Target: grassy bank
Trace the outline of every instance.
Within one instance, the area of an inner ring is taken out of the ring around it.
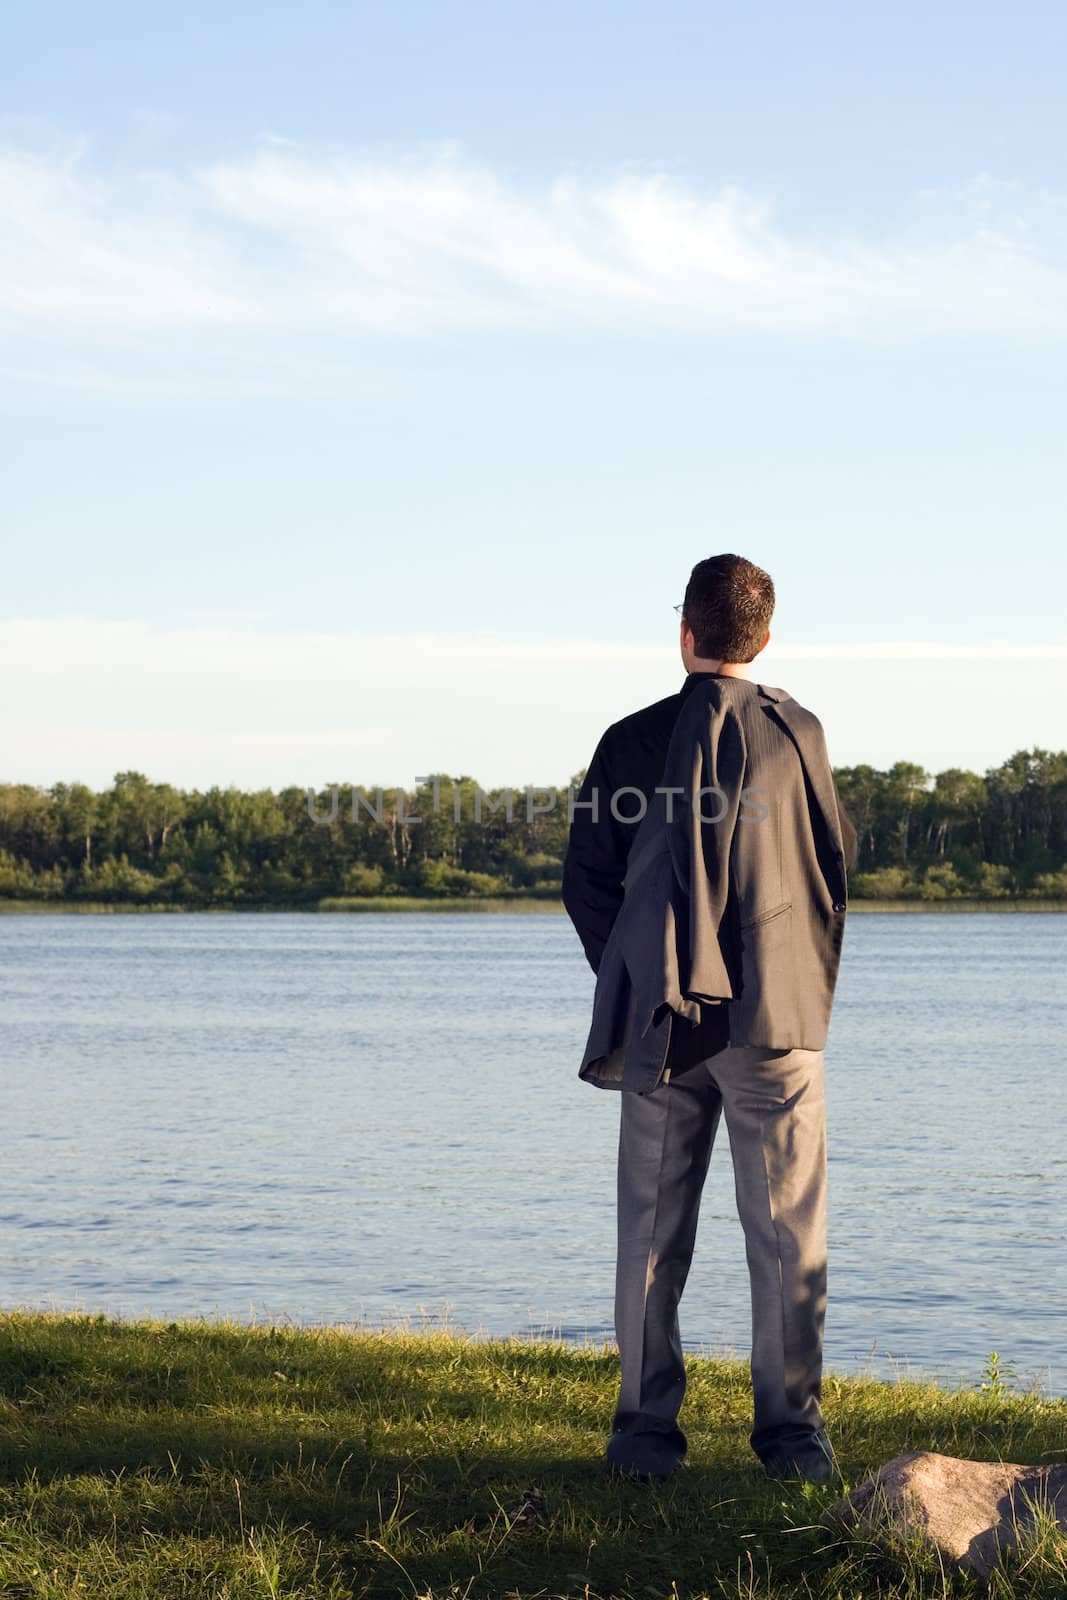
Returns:
[[[399,897],[329,897],[316,902],[293,905],[277,904],[262,905],[234,904],[195,905],[49,900],[36,901],[0,899],[0,914],[166,914],[206,915],[238,912],[248,915],[333,912],[356,913],[383,912],[456,913],[562,913],[563,907],[559,900],[517,896],[513,898],[439,897]]]
[[[318,910],[339,912],[392,911],[414,911],[563,912],[561,901],[541,898],[487,899],[428,899],[383,897],[374,899],[338,898],[324,899],[318,903]],[[917,912],[958,913],[979,911],[1006,912],[1010,911],[1047,912],[1067,911],[1067,901],[1028,899],[994,899],[984,900],[962,899],[941,901],[917,900],[906,901],[853,899],[849,901],[848,912]]]
[[[608,1479],[601,1457],[619,1376],[613,1346],[463,1339],[447,1332],[307,1330],[196,1323],[116,1323],[102,1318],[0,1314],[0,1594],[15,1600],[340,1600],[355,1596],[442,1600],[541,1597],[788,1600],[848,1600],[994,1594],[998,1600],[1061,1600],[1067,1590],[1064,1541],[1046,1541],[1025,1565],[1012,1565],[994,1588],[941,1572],[935,1560],[852,1542],[818,1524],[822,1511],[842,1490],[766,1481],[748,1449],[750,1391],[744,1365],[691,1357],[683,1420],[691,1443],[687,1465],[664,1485],[650,1487]],[[846,1487],[903,1449],[929,1448],[988,1459],[1063,1460],[1067,1401],[830,1376],[823,1401]],[[528,1526],[512,1518],[528,1488],[545,1496],[545,1517]]]
[[[1060,900],[997,898],[982,899],[961,897],[957,899],[933,900],[900,900],[850,899],[848,903],[849,914],[870,912],[891,913],[927,912],[931,913],[958,914],[978,912],[995,913],[1021,912],[1050,913],[1067,911],[1067,901]]]
[[[520,914],[563,913],[561,900],[545,897],[516,896],[505,898],[444,897],[437,898],[399,897],[366,898],[342,897],[329,898],[319,901],[319,911],[352,913],[371,912],[470,913],[475,912]]]
[[[238,912],[245,914],[300,913],[453,913],[526,914],[563,913],[562,903],[554,898],[518,896],[505,898],[384,896],[380,897],[328,897],[312,904],[290,905],[217,904],[212,906],[51,900],[0,899],[0,914],[150,914],[157,913],[201,915]],[[1067,901],[1030,899],[964,899],[939,901],[854,899],[849,902],[849,913],[922,913],[1015,912],[1054,913],[1067,911]]]

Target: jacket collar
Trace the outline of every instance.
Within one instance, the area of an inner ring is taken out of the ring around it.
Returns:
[[[698,684],[716,681],[745,685],[756,690],[766,699],[776,702],[786,701],[792,698],[786,690],[767,686],[749,679],[739,678],[728,674],[712,672],[687,673],[680,692],[682,697],[693,690]]]

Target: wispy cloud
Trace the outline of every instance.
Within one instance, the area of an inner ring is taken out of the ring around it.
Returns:
[[[255,315],[241,260],[224,237],[197,214],[190,185],[146,177],[121,182],[92,174],[84,144],[77,144],[61,158],[8,149],[0,151],[0,332],[32,331],[67,338],[72,329],[91,334],[180,326],[238,325]]]
[[[580,768],[606,724],[677,689],[683,675],[674,644],[630,645],[595,640],[507,639],[461,635],[368,636],[303,631],[217,614],[174,624],[72,617],[0,620],[0,684],[6,689],[0,779],[50,783],[63,776],[98,783],[131,766],[184,783],[410,782],[419,773],[449,770],[501,782],[555,782]],[[1059,684],[1067,645],[898,641],[790,645],[769,646],[755,677],[787,688],[825,720],[834,761],[887,763],[905,756],[931,765],[985,765],[1029,744],[1062,744]],[[953,698],[954,714],[947,724],[930,692],[931,673]]]
[[[105,171],[85,140],[45,152],[10,146],[0,150],[0,332],[67,338],[79,330],[98,339],[155,329],[290,334],[322,329],[408,338],[454,330],[653,332],[670,329],[702,334],[755,330],[786,334],[973,333],[1067,332],[1067,278],[1060,199],[985,185],[936,209],[919,197],[913,229],[899,237],[802,236],[777,220],[770,204],[738,188],[708,189],[657,172],[592,178],[564,174],[539,189],[521,187],[449,146],[393,155],[324,151],[266,137],[240,156],[182,171]]]
[[[431,663],[489,672],[496,666],[541,668],[677,661],[673,638],[659,645],[567,638],[517,639],[467,633],[355,634],[278,628],[264,621],[262,614],[210,613],[177,624],[86,618],[13,618],[0,621],[0,672],[9,679],[50,678],[91,670],[146,675],[235,678],[244,683],[312,683],[328,679],[356,682],[382,674],[382,663],[402,663],[421,670]],[[1067,643],[990,641],[956,644],[936,640],[834,641],[807,643],[772,640],[751,674],[764,679],[774,664],[789,662],[1019,662],[1067,661]]]

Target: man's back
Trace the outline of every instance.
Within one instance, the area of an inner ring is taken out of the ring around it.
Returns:
[[[740,828],[744,846],[734,847],[728,833],[716,844],[728,859],[734,892],[726,898],[727,860],[722,861],[723,900],[714,909],[714,938],[734,982],[723,973],[719,993],[736,1001],[729,1019],[724,1004],[676,1007],[668,1060],[675,1074],[726,1046],[732,1024],[738,1038],[757,1023],[765,1031],[772,1020],[783,1026],[783,994],[774,1002],[777,1017],[756,1016],[753,960],[748,960],[748,993],[740,999],[741,947],[751,948],[752,935],[741,941],[737,925],[781,900],[783,838],[787,860],[808,862],[800,880],[812,880],[815,849],[820,848],[819,811],[796,739],[805,746],[808,773],[831,790],[829,829],[838,823],[846,864],[854,862],[856,837],[832,784],[818,722],[783,691],[767,690],[726,673],[692,672],[678,694],[652,704],[610,726],[600,740],[578,797],[564,872],[563,898],[591,965],[598,973],[609,937],[623,906],[625,878],[640,821],[649,809],[671,804],[653,797],[664,781],[664,766],[680,716],[691,742],[711,707],[734,722],[735,736],[744,739],[736,716],[744,705],[748,749],[731,768],[731,785],[770,780],[769,815],[760,834]],[[675,757],[674,783],[686,784],[691,766],[690,756]],[[658,930],[651,928],[646,945],[654,953],[660,942]],[[797,915],[804,916],[803,891],[797,882]],[[783,928],[777,928],[777,948],[781,949]],[[637,942],[642,953],[646,943],[643,932]],[[818,1028],[813,1015],[804,1026]]]

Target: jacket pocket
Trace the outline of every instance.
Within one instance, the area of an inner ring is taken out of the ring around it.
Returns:
[[[740,929],[739,938],[741,949],[742,975],[742,991],[752,997],[758,993],[767,1000],[768,996],[778,994],[774,1004],[776,1011],[781,1005],[781,986],[792,963],[792,903],[787,903],[771,908]]]
[[[786,901],[761,913],[748,921],[741,924],[739,929],[743,932],[752,928],[763,927],[768,923],[784,917],[791,909],[791,901]]]

